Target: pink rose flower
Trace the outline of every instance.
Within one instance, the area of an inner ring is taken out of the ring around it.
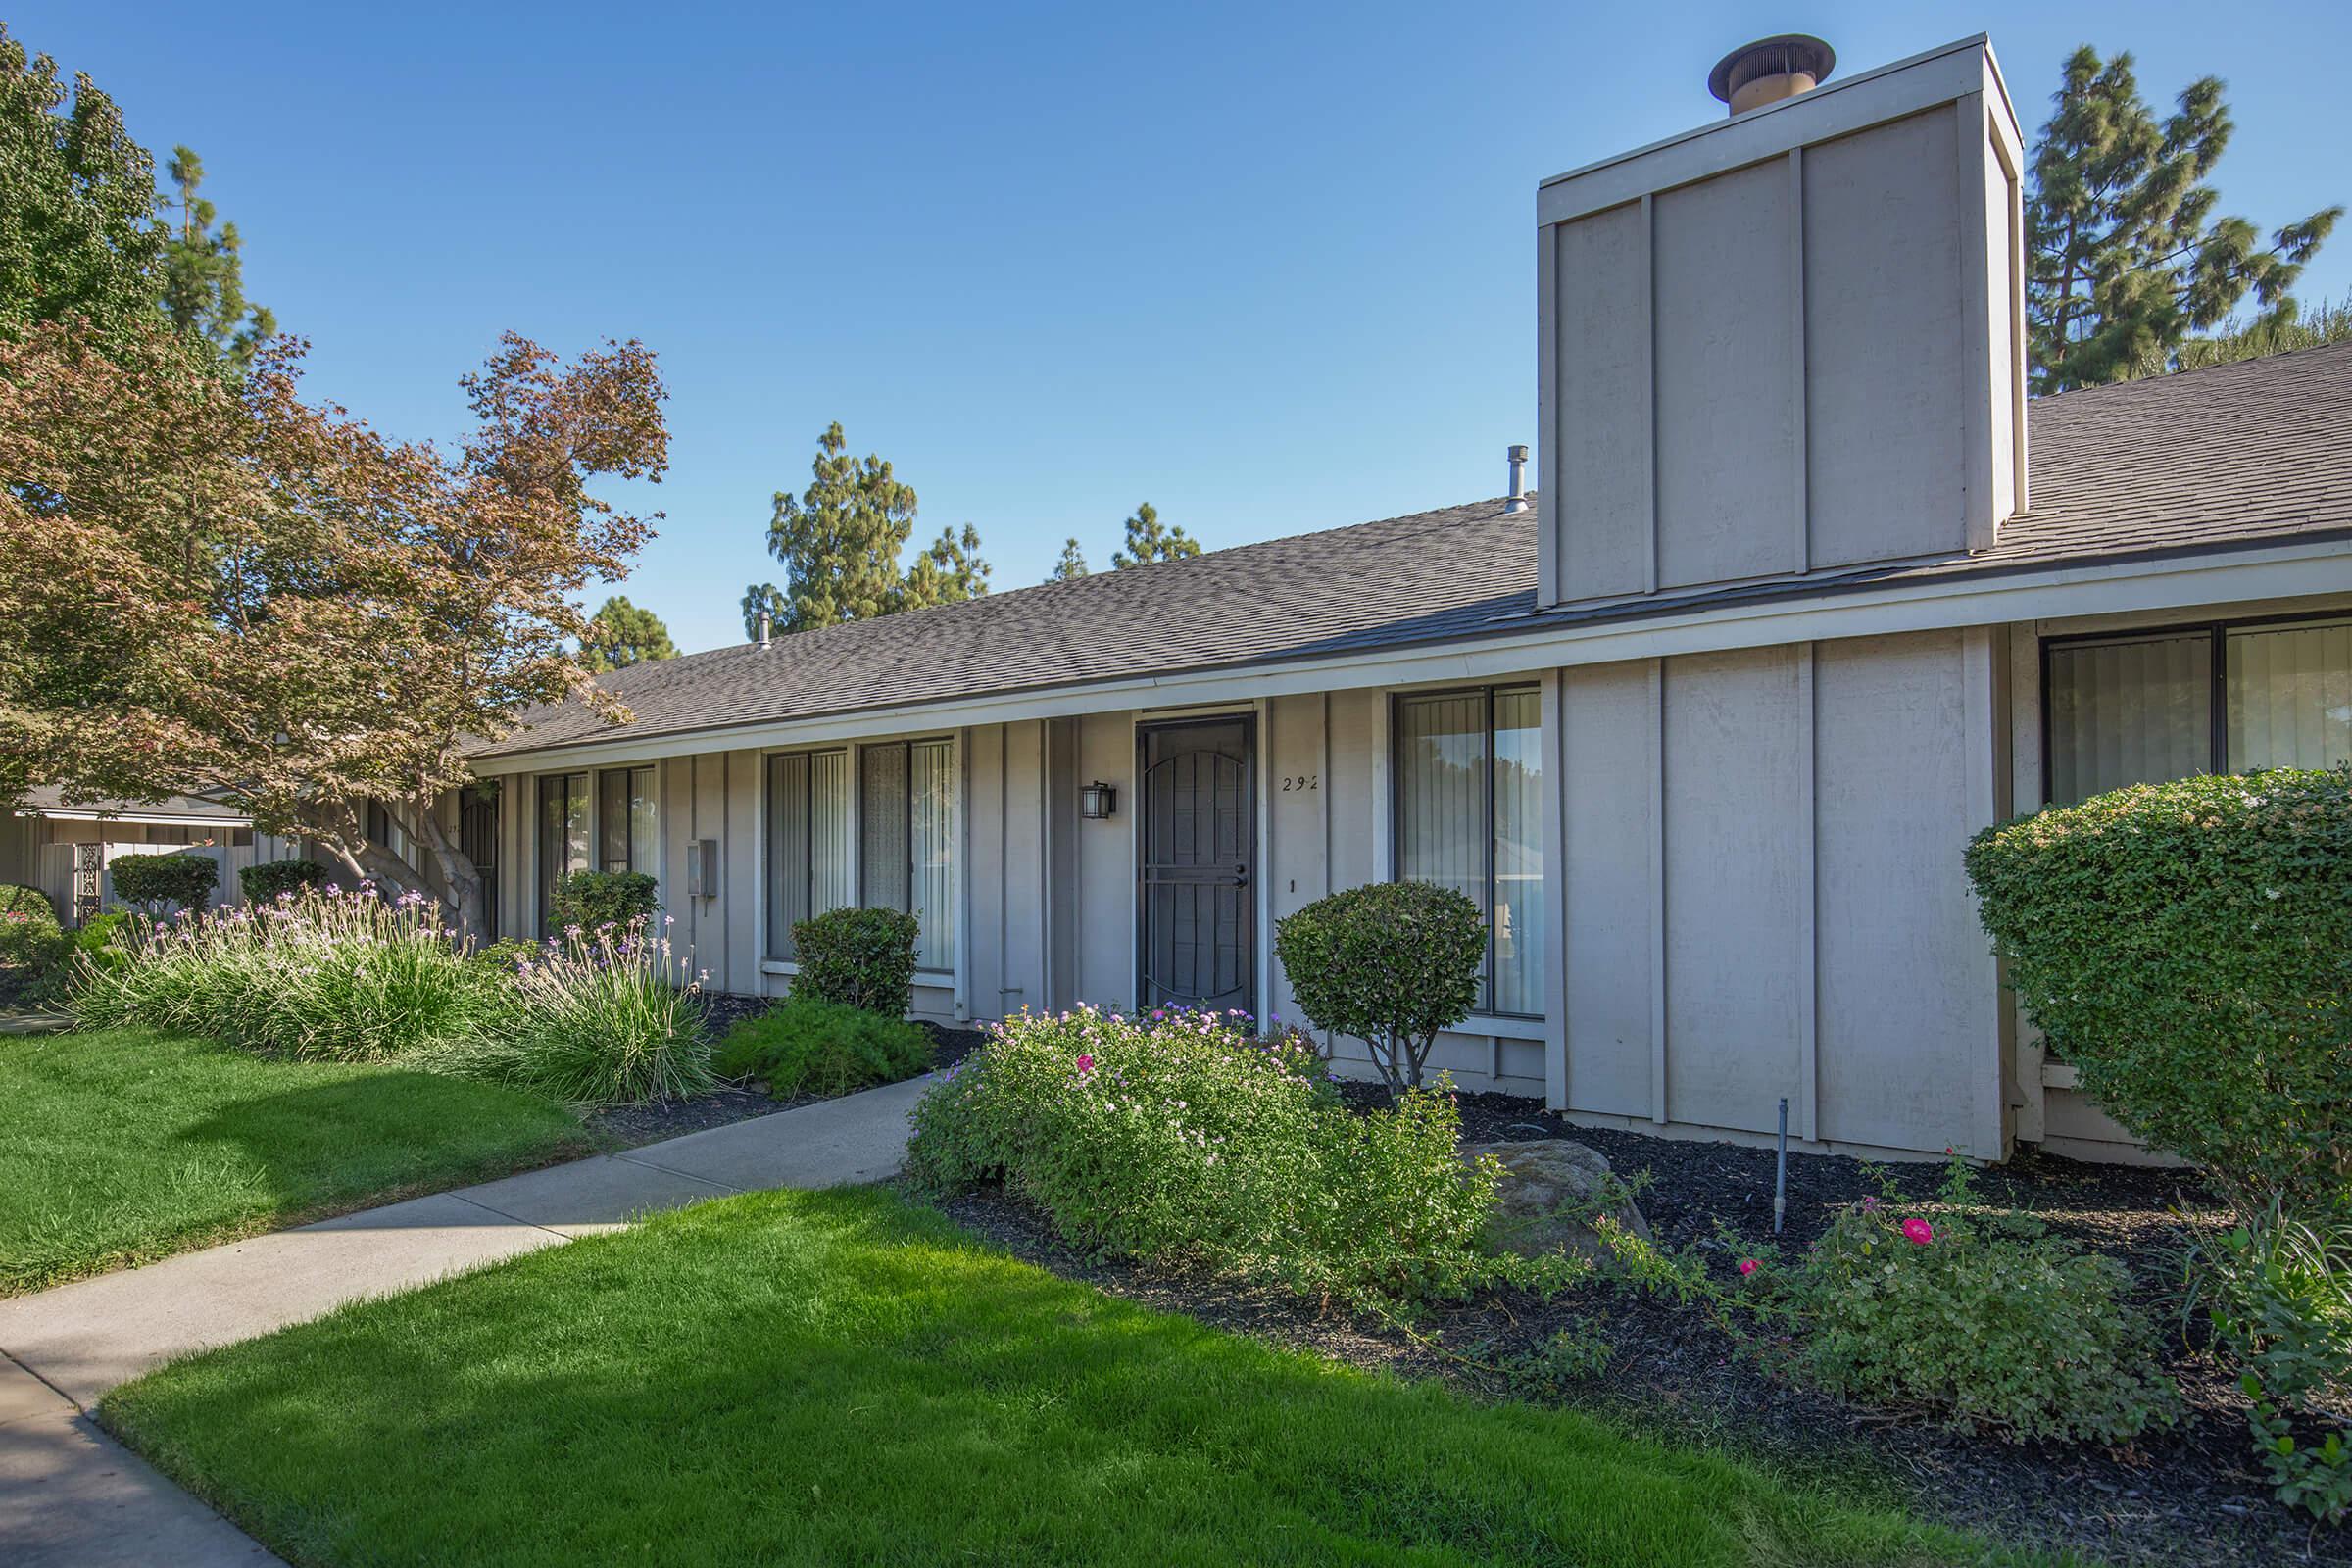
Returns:
[[[1924,1246],[1931,1244],[1934,1239],[1934,1231],[1929,1222],[1921,1218],[1913,1217],[1903,1221],[1900,1228],[1903,1235],[1915,1245]]]
[[[1095,1067],[1095,1057],[1090,1054],[1081,1054],[1077,1059],[1077,1069],[1081,1074],[1090,1073]]]
[[[1759,1267],[1759,1261],[1751,1257],[1740,1261],[1738,1265],[1738,1270],[1742,1277],[1750,1275]]]

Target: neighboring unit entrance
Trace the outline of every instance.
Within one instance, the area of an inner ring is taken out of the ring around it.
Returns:
[[[1147,1008],[1174,1004],[1255,1012],[1253,852],[1252,720],[1243,717],[1146,726],[1140,732],[1140,1004]]]

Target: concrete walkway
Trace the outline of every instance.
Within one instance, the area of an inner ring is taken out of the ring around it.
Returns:
[[[361,1298],[390,1294],[703,1199],[755,1190],[864,1183],[895,1175],[905,1157],[907,1114],[925,1085],[913,1080],[627,1151],[393,1204],[172,1258],[0,1303],[0,1562],[16,1568],[277,1563],[277,1559],[109,1439],[87,1417],[105,1392],[171,1358],[268,1333]]]

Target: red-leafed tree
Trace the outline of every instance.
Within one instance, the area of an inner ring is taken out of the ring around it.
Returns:
[[[639,517],[592,492],[597,479],[660,479],[667,464],[662,386],[652,353],[635,342],[610,344],[569,364],[512,334],[480,370],[462,379],[477,427],[454,453],[389,439],[338,408],[300,397],[298,341],[265,348],[240,383],[219,376],[165,325],[99,336],[77,318],[0,340],[0,796],[33,783],[59,783],[75,799],[197,792],[240,805],[264,831],[303,835],[347,871],[423,890],[482,930],[482,880],[434,806],[468,778],[467,744],[509,732],[526,708],[578,695],[618,715],[575,652],[587,625],[577,601],[591,582],[617,580],[660,514]],[[405,855],[367,835],[366,802],[378,802],[408,842]]]

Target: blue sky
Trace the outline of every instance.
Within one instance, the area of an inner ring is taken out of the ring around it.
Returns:
[[[23,0],[6,11],[12,33],[116,94],[135,134],[160,155],[183,141],[204,157],[209,194],[245,236],[247,290],[313,342],[311,388],[400,435],[450,435],[464,416],[455,382],[511,326],[568,354],[603,336],[640,336],[659,351],[671,391],[672,473],[647,500],[668,515],[623,591],[662,613],[687,650],[739,641],[741,586],[782,575],[763,549],[771,492],[804,487],[816,433],[838,417],[856,449],[886,455],[922,498],[918,533],[975,523],[1001,590],[1037,582],[1071,533],[1101,569],[1140,500],[1213,548],[1497,494],[1506,443],[1534,439],[1534,187],[1543,176],[1717,117],[1704,73],[1735,43],[1793,26],[1825,35],[1852,71],[1982,29],[1991,34],[2031,135],[2072,45],[2132,50],[2160,105],[2200,71],[2226,78],[2239,130],[2217,175],[2226,207],[2268,228],[2352,194],[2341,105],[2352,11],[2340,5],[2208,5],[1413,6],[614,6],[243,4],[217,8]],[[2305,298],[2352,294],[2352,224],[2306,273]]]

